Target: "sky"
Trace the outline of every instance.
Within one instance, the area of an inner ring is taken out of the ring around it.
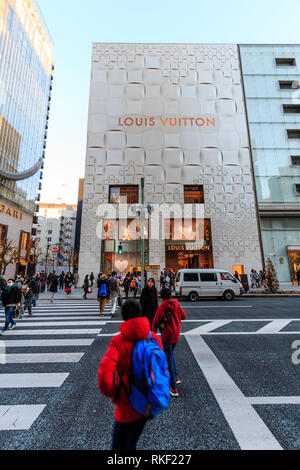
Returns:
[[[53,56],[55,63],[55,68],[43,185],[41,196],[42,202],[57,202],[57,198],[66,203],[77,203],[78,179],[84,177],[84,173],[87,133],[88,108],[91,66],[92,42],[126,42],[209,43],[300,43],[299,22],[300,4],[299,0],[175,0],[113,0],[109,1],[95,0],[38,0],[39,5],[54,42]]]

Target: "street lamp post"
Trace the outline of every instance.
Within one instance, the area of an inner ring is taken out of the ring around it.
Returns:
[[[144,241],[145,223],[145,210],[144,205],[145,201],[144,192],[145,184],[145,180],[143,177],[141,180],[141,206],[142,204],[141,213],[141,277],[142,275],[141,282],[142,291],[145,285],[145,245]]]

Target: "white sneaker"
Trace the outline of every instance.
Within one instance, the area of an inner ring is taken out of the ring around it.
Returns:
[[[9,326],[9,330],[14,330],[16,327],[16,325],[11,325],[13,326]]]
[[[2,330],[0,334],[0,336],[6,336],[8,334],[8,330]]]

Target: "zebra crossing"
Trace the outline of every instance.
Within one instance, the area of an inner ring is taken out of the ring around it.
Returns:
[[[110,304],[105,307],[104,318],[100,318],[99,305],[97,301],[55,301],[54,305],[47,301],[40,301],[33,311],[33,316],[24,315],[21,319],[17,319],[17,328],[9,332],[7,336],[0,338],[0,431],[22,431],[29,430],[45,409],[48,404],[36,402],[18,403],[18,398],[11,404],[5,403],[5,398],[8,391],[15,391],[14,397],[19,397],[27,389],[55,390],[63,386],[70,375],[70,366],[78,364],[101,331],[103,327],[111,317]],[[59,363],[59,372],[53,372],[54,365]],[[0,320],[4,322],[3,310]],[[30,396],[34,396],[33,392]]]

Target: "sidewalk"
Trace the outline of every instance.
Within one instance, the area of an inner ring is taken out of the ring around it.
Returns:
[[[249,292],[245,295],[250,297],[257,296],[261,296],[265,297],[270,296],[300,296],[300,286],[294,285],[284,285],[280,284],[278,292],[273,294],[267,289],[263,287],[261,287],[254,289],[250,288]]]

